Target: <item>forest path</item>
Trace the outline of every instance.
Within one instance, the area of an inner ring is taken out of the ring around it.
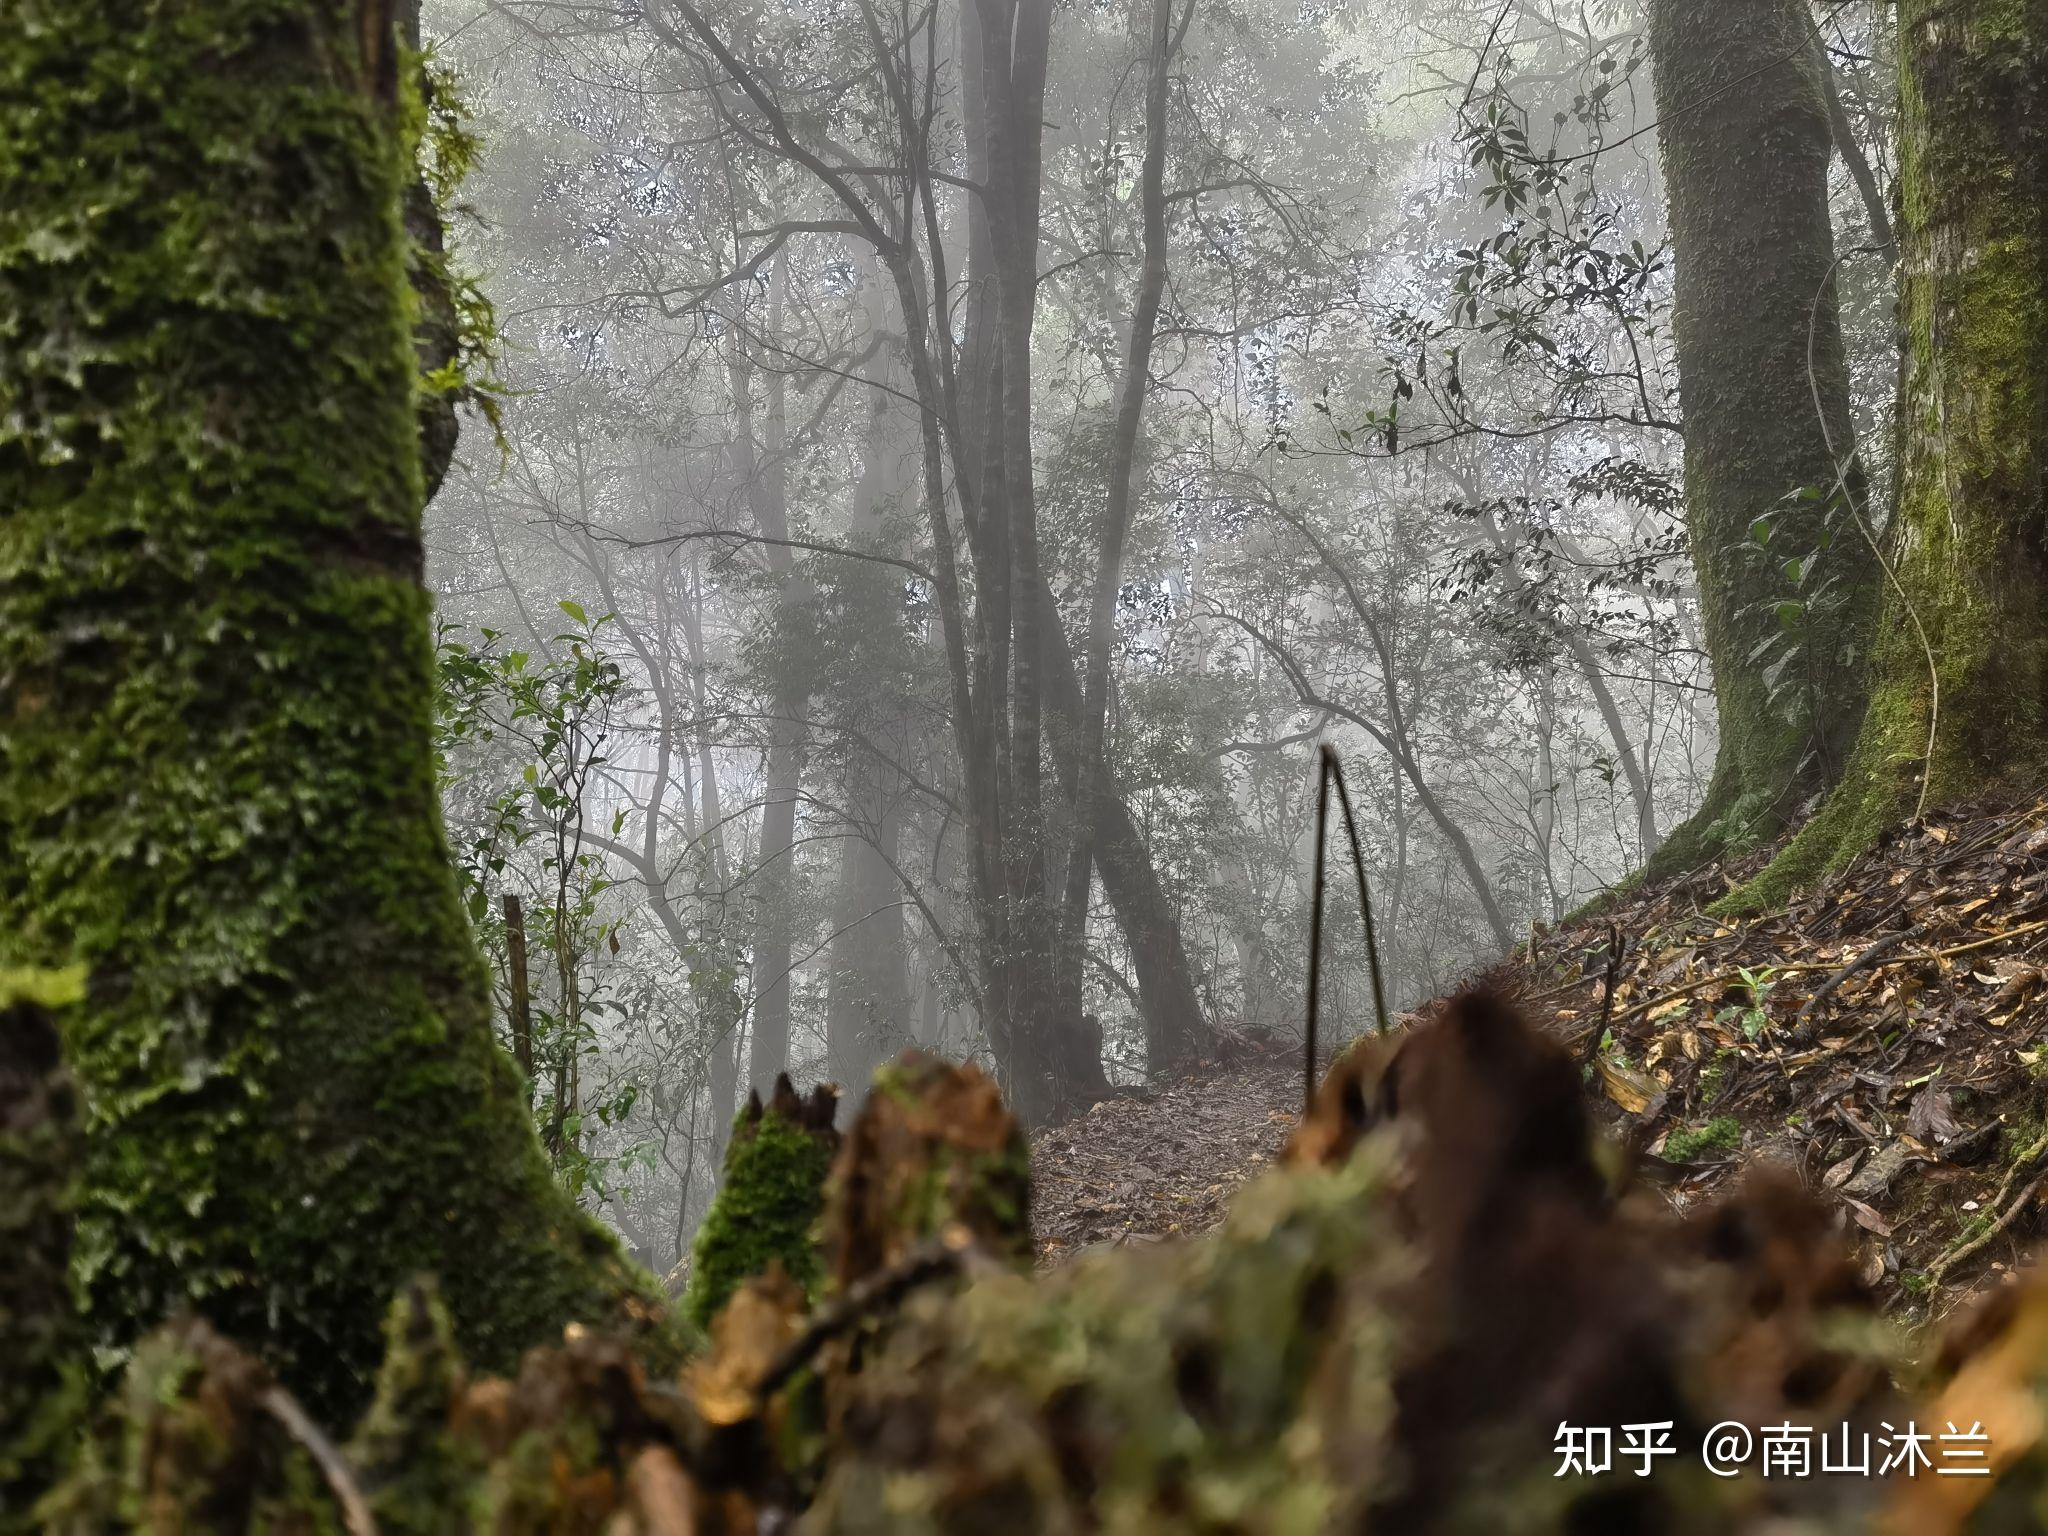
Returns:
[[[1145,1097],[1122,1096],[1103,1101],[1086,1114],[1038,1132],[1032,1142],[1034,1240],[1041,1264],[1059,1263],[1091,1247],[1149,1243],[1208,1230],[1222,1219],[1235,1188],[1270,1166],[1296,1121],[1302,1094],[1299,1046],[1282,1045],[1207,1066]]]
[[[1793,1167],[1836,1208],[1865,1280],[1905,1314],[1946,1311],[1964,1291],[2011,1281],[2032,1238],[2048,1230],[2048,801],[2033,796],[1955,807],[1898,830],[1814,893],[1754,919],[1724,921],[1703,910],[1771,857],[1766,848],[1699,875],[1620,895],[1607,909],[1538,936],[1486,978],[1516,997],[1530,1019],[1581,1052],[1596,1117],[1639,1154],[1637,1173],[1683,1211],[1715,1195],[1759,1158]],[[1295,1122],[1300,1098],[1299,1046],[1276,1042],[1140,1098],[1117,1098],[1034,1137],[1034,1229],[1040,1263],[1058,1263],[1092,1246],[1147,1243],[1213,1228],[1239,1185],[1271,1164]],[[1605,1000],[1611,936],[1622,939],[1611,1007]]]

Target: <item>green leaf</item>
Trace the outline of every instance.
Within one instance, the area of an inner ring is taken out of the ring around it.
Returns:
[[[587,611],[574,599],[560,599],[558,605],[562,611],[579,624],[588,624]]]

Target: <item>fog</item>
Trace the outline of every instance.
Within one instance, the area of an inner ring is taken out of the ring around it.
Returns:
[[[454,369],[467,409],[457,462],[428,510],[429,575],[440,607],[445,814],[510,1041],[531,1064],[541,1136],[563,1175],[660,1271],[684,1260],[737,1105],[782,1074],[859,1091],[909,1045],[983,1062],[1035,1123],[1303,1027],[1318,749],[1335,748],[1352,798],[1391,1007],[1415,1006],[1641,868],[1706,798],[1719,742],[1700,596],[1688,552],[1670,235],[1644,12],[1634,3],[1186,0],[741,4],[728,0],[429,0],[433,154],[468,341]],[[1892,158],[1888,40],[1856,3],[1814,12],[1846,155],[1826,172],[1838,250],[1874,245]],[[1862,471],[1883,484],[1896,355],[1883,262],[1843,259],[1837,284]],[[1343,834],[1333,830],[1321,1021],[1326,1041],[1370,1027],[1373,1001]]]

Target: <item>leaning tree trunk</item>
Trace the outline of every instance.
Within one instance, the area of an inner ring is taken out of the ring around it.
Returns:
[[[1149,1065],[1156,1071],[1172,1071],[1213,1051],[1217,1040],[1213,1024],[1204,1010],[1175,908],[1128,806],[1113,784],[1105,784],[1103,793],[1093,796],[1087,832],[1106,897],[1126,938],[1138,979]],[[1058,627],[1058,607],[1049,587],[1041,581],[1036,591],[1053,652],[1047,675],[1052,712],[1065,723],[1079,719],[1083,688],[1075,661]],[[1048,733],[1064,771],[1078,772],[1078,732],[1070,727]]]
[[[493,1042],[489,991],[449,867],[431,757],[432,656],[421,570],[421,485],[397,135],[399,63],[392,13],[298,0],[223,0],[166,7],[132,0],[0,0],[0,576],[0,967],[84,965],[87,998],[67,1016],[65,1048],[87,1107],[76,1251],[86,1323],[99,1344],[119,1347],[169,1312],[190,1306],[265,1354],[308,1399],[339,1411],[367,1394],[385,1302],[413,1274],[443,1275],[469,1352],[503,1366],[574,1318],[603,1319],[652,1291],[549,1176],[512,1065]]]
[[[1149,368],[1156,322],[1167,277],[1165,167],[1173,0],[1154,0],[1148,55],[1145,142],[1140,177],[1142,263],[1131,314],[1112,427],[1104,506],[1099,520],[1095,576],[1082,659],[1083,692],[1078,760],[1074,777],[1075,834],[1066,873],[1056,978],[1063,992],[1062,1010],[1079,1016],[1095,853],[1089,831],[1100,819],[1093,807],[1109,790],[1106,739],[1110,665],[1124,557],[1137,489],[1140,428],[1150,382]],[[1183,1064],[1172,1054],[1149,1061],[1155,1071]],[[1181,1037],[1168,1035],[1161,1045],[1183,1044]],[[1099,1058],[1084,1065],[1100,1072]]]
[[[1741,907],[1773,902],[1861,853],[1889,822],[2039,768],[2048,745],[2048,521],[2043,468],[2048,461],[2048,255],[2042,221],[2048,201],[2048,0],[1913,0],[1901,7],[1902,309],[1907,350],[1897,510],[1885,536],[1893,575],[1878,628],[1868,712],[1845,778],[1818,816],[1759,879],[1730,899]]]
[[[1868,636],[1881,576],[1853,518],[1866,515],[1864,478],[1856,465],[1833,273],[1835,259],[1827,191],[1831,129],[1804,0],[1657,0],[1651,7],[1651,40],[1676,273],[1674,324],[1685,432],[1686,515],[1706,643],[1714,669],[1720,736],[1716,767],[1702,808],[1664,840],[1650,872],[1683,872],[1744,837],[1769,838],[1795,817],[1804,802],[1839,777],[1864,709]],[[1752,526],[1769,517],[1769,541],[1756,548]],[[1826,493],[1814,499],[1795,499],[1803,487]]]

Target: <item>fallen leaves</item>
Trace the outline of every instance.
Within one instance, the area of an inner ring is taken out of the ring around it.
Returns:
[[[1922,1306],[1919,1277],[1978,1222],[1960,1208],[1967,1198],[1988,1202],[2013,1152],[2010,1124],[2035,1119],[2036,1077],[2048,1069],[2048,800],[1960,806],[1901,831],[1811,893],[1757,919],[1725,920],[1703,910],[1773,855],[1770,849],[1686,880],[1635,892],[1585,921],[1540,935],[1525,954],[1493,973],[1590,1059],[1589,1087],[1638,1147],[1725,1114],[1743,1122],[1745,1145],[1799,1164],[1875,1249],[1892,1302]],[[1697,1202],[1731,1174],[1726,1165],[1693,1164],[1672,1176],[1672,1197],[1682,1206]],[[2030,1220],[2024,1211],[1977,1264],[2012,1258]],[[1626,935],[1607,1002],[1611,932]]]

